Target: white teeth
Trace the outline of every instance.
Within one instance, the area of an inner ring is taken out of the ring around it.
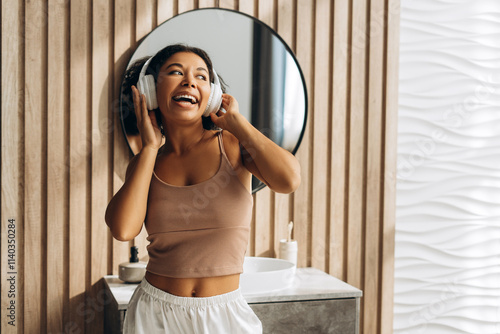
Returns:
[[[176,100],[185,99],[190,99],[192,103],[197,103],[197,99],[194,97],[190,95],[177,95],[179,96],[174,96],[175,101]]]

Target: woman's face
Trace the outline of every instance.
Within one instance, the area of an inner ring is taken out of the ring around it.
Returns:
[[[179,121],[184,122],[196,120],[199,121],[207,105],[210,94],[210,84],[208,68],[206,64],[202,58],[195,54],[190,52],[179,52],[170,57],[161,68],[157,80],[157,97],[162,116],[168,124],[169,121]]]

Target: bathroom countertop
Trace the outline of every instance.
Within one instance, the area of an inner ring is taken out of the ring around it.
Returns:
[[[328,299],[349,298],[358,298],[362,296],[362,291],[316,268],[297,268],[292,286],[288,288],[260,294],[244,294],[245,299],[249,303],[280,302],[289,301]]]
[[[297,268],[292,287],[259,294],[243,294],[248,303],[262,303],[292,301],[297,301],[327,299],[352,298],[360,298],[362,295],[362,291],[318,269],[312,268]],[[131,297],[138,284],[123,283],[116,275],[109,275],[104,277],[105,282],[112,293],[118,305],[118,310],[126,310]]]

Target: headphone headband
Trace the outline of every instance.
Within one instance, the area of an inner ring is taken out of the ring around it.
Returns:
[[[144,64],[141,69],[140,76],[141,77],[145,76],[145,74],[150,63],[154,56],[151,56],[153,57],[148,58],[146,62]]]

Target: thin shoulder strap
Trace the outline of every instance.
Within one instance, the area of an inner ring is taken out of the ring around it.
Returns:
[[[219,143],[220,151],[225,158],[228,159],[227,155],[226,154],[223,143],[223,138],[222,134],[223,130],[222,130],[218,132],[218,139]]]
[[[237,175],[236,171],[225,151],[223,141],[223,136],[222,134],[223,130],[220,130],[218,134],[219,145],[221,153],[221,159],[226,162],[224,163],[223,164],[221,160],[221,169],[223,168],[222,166],[224,166],[224,168],[229,168],[231,171],[230,175],[235,176]]]

